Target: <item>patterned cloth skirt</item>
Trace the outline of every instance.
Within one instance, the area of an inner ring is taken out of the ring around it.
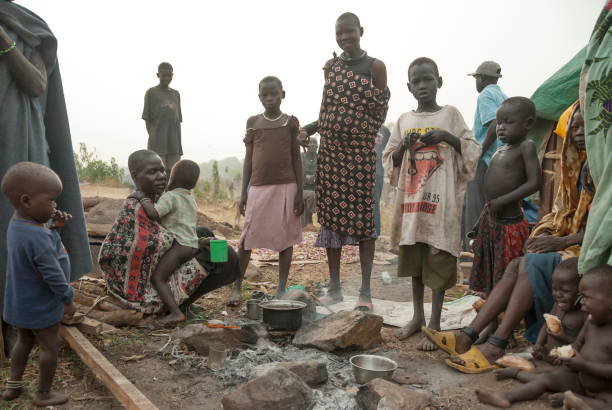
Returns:
[[[320,230],[317,236],[314,246],[325,248],[334,248],[336,249],[341,248],[346,245],[359,245],[360,241],[376,239],[378,237],[376,231],[372,231],[370,236],[361,237],[346,235],[333,231],[328,228],[321,226]]]
[[[297,190],[297,183],[254,186],[249,187],[244,227],[240,240],[240,247],[246,250],[264,248],[280,252],[302,242],[302,231],[300,217],[294,214],[294,201]]]
[[[522,215],[514,222],[503,224],[493,220],[488,207],[485,206],[477,225],[474,244],[474,257],[472,271],[470,278],[470,288],[475,291],[484,292],[490,292],[495,285],[502,277],[508,264],[515,258],[522,256],[524,244],[529,236],[529,225]]]

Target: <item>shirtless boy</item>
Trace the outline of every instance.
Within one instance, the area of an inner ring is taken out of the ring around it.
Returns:
[[[522,199],[538,191],[542,182],[542,173],[535,143],[527,138],[527,133],[533,126],[536,116],[535,104],[525,97],[513,97],[504,101],[497,112],[497,136],[505,145],[498,149],[493,156],[484,180],[485,197],[487,202],[472,236],[475,237],[473,270],[470,279],[470,286],[472,290],[488,294],[500,279],[511,260],[522,255],[524,242],[528,239],[529,233],[528,224],[524,217],[520,204]]]
[[[564,392],[569,390],[594,410],[612,408],[612,350],[609,345],[612,337],[612,268],[609,264],[586,273],[580,282],[579,289],[582,296],[581,302],[583,311],[590,315],[573,346],[576,356],[562,359],[564,366],[548,373],[525,376],[529,380],[526,384],[502,393],[494,391],[475,391],[481,402],[499,407],[508,408],[512,403],[536,399],[545,392]],[[561,406],[563,394],[551,395],[551,405]]]
[[[542,326],[538,337],[533,349],[533,356],[536,362],[538,372],[551,371],[551,366],[547,363],[557,366],[561,364],[560,358],[550,355],[551,351],[556,348],[574,343],[578,336],[587,318],[587,314],[580,309],[578,298],[578,292],[580,277],[578,273],[578,258],[571,258],[562,262],[556,267],[552,277],[552,292],[555,302],[550,313],[558,317],[561,322],[560,332],[555,333],[550,331],[546,325]],[[529,378],[525,379],[524,372],[511,368],[506,368],[495,371],[498,380],[513,378],[523,381],[529,381]]]

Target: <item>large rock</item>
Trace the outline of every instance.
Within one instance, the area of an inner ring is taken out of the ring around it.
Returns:
[[[322,319],[303,326],[296,334],[293,340],[293,344],[302,347],[314,347],[327,352],[335,350],[354,350],[358,349],[362,350],[369,349],[378,344],[382,341],[380,332],[383,324],[383,318],[374,314],[356,311],[347,312],[341,311],[330,315]]]
[[[328,380],[327,366],[324,362],[310,361],[295,361],[293,362],[276,362],[259,365],[251,369],[250,376],[251,379],[263,376],[273,369],[282,368],[290,371],[295,374],[307,384],[312,387],[318,386]]]
[[[253,324],[243,325],[240,329],[217,328],[211,328],[199,323],[186,326],[178,330],[173,333],[173,338],[182,342],[191,350],[196,352],[202,356],[207,356],[210,344],[220,344],[231,350],[237,349],[240,350],[247,348],[251,348],[255,345],[265,344],[265,338],[268,335],[260,324]]]
[[[361,387],[356,397],[358,404],[365,410],[419,410],[428,406],[431,397],[428,392],[420,390],[414,390],[399,386],[391,382],[379,378],[372,380],[365,385]]]
[[[99,197],[89,197],[87,198],[83,198],[83,203],[86,214],[86,220],[87,224],[113,224],[123,204],[124,199],[119,199]]]
[[[223,410],[309,410],[313,405],[313,391],[297,376],[292,372],[283,368],[277,368],[269,371],[264,375],[250,381],[227,394],[222,400]]]

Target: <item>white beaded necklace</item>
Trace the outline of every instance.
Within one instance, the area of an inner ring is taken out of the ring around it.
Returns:
[[[281,112],[279,116],[276,118],[272,119],[267,117],[265,113],[266,112],[262,113],[263,117],[267,120],[271,122],[274,122],[279,120],[279,119],[285,114]]]

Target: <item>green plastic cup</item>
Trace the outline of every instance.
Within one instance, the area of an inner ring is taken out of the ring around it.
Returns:
[[[228,261],[228,243],[226,240],[214,239],[210,241],[210,252],[211,262],[218,263],[224,263]]]

